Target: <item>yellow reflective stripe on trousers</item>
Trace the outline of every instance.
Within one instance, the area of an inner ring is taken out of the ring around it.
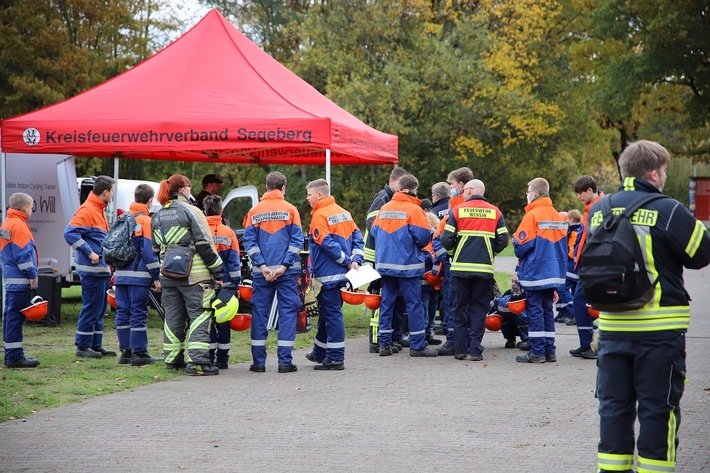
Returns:
[[[164,341],[163,346],[163,350],[167,353],[165,357],[165,363],[172,363],[175,359],[179,353],[184,347],[183,343],[180,341],[170,329],[166,322],[164,325],[164,333],[165,337],[169,342]]]
[[[657,460],[643,458],[643,457],[639,455],[637,461],[637,473],[659,473],[657,472],[671,473],[675,472],[675,461]]]
[[[698,220],[696,220],[694,230],[688,243],[685,249],[686,254],[690,257],[694,257],[702,241],[703,233],[708,231],[704,224]]]
[[[598,452],[598,467],[600,470],[613,471],[622,471],[631,470],[633,467],[633,454],[615,454]]]

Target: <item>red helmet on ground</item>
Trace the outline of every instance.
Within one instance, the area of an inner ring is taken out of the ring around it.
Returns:
[[[244,331],[248,330],[251,326],[251,322],[252,316],[249,314],[241,314],[237,313],[230,321],[230,328],[235,331]]]
[[[503,320],[502,316],[496,313],[493,313],[486,316],[485,323],[486,329],[493,331],[498,331],[502,328]]]
[[[115,291],[114,289],[111,289],[107,290],[107,301],[110,307],[114,308],[115,310],[117,307],[116,296]]]
[[[35,296],[31,301],[31,305],[21,310],[21,312],[28,320],[37,321],[42,319],[46,316],[48,309],[48,301],[46,301],[40,296]]]

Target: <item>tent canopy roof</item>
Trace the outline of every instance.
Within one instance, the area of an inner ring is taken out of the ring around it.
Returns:
[[[397,164],[397,137],[368,126],[334,103],[274,59],[242,34],[214,8],[194,27],[163,50],[126,72],[63,102],[2,122],[2,151],[17,153],[60,153],[72,155],[176,160],[278,164],[324,164],[326,149],[331,149],[332,164]]]

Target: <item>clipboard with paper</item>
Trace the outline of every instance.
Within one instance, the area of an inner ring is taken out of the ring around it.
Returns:
[[[374,281],[381,278],[380,274],[369,264],[361,265],[358,269],[351,269],[346,273],[346,277],[350,282],[353,288],[358,288]]]

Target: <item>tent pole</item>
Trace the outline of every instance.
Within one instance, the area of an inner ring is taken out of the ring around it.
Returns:
[[[113,223],[114,220],[117,219],[117,194],[118,190],[119,170],[119,160],[117,156],[114,156],[114,178],[115,182],[114,187],[114,192],[111,203],[109,219],[109,223]]]
[[[329,186],[330,186],[331,178],[330,172],[331,158],[331,151],[328,147],[328,149],[326,149],[326,181],[327,181]]]

